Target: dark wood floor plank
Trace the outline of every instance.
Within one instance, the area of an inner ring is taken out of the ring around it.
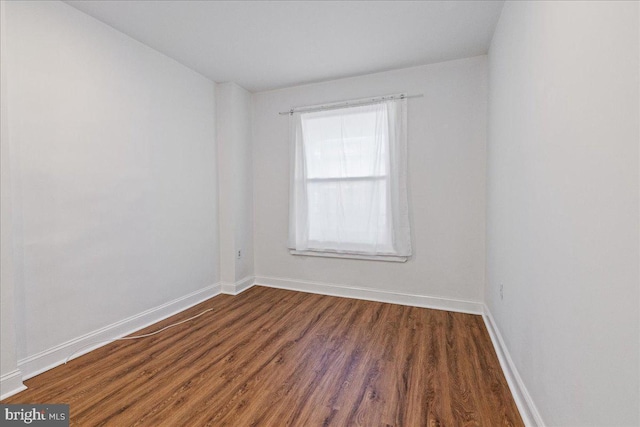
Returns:
[[[481,316],[288,291],[257,286],[237,296],[220,295],[136,333],[148,333],[193,316],[209,308],[214,309],[195,319],[151,337],[109,344],[27,381],[28,390],[7,399],[2,403],[70,403],[71,426],[366,426],[523,426]]]

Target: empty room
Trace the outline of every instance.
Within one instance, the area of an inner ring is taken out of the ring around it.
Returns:
[[[640,426],[640,1],[71,1],[0,0],[0,154],[1,164],[0,425],[15,426],[558,426]]]

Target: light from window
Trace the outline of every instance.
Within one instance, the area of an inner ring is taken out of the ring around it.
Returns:
[[[404,115],[406,100],[396,100],[352,107],[294,114],[292,121],[294,145],[290,248],[298,252],[323,252],[375,256],[397,256],[405,258],[410,254],[410,246],[406,200],[406,140],[404,136]]]

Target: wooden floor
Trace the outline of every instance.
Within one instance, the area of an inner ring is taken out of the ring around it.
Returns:
[[[69,403],[71,425],[154,426],[425,426],[523,426],[487,333],[480,316],[258,287],[254,287],[238,296],[220,295],[142,331],[146,333],[195,315],[208,308],[215,309],[198,318],[149,338],[113,343],[26,381],[27,389],[2,403]]]

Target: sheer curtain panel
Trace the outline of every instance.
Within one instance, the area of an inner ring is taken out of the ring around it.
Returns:
[[[291,139],[292,143],[289,246],[293,254],[349,257],[398,261],[405,261],[411,254],[411,245],[406,185],[407,179],[406,100],[398,98],[369,104],[309,112],[297,112],[290,116]]]

